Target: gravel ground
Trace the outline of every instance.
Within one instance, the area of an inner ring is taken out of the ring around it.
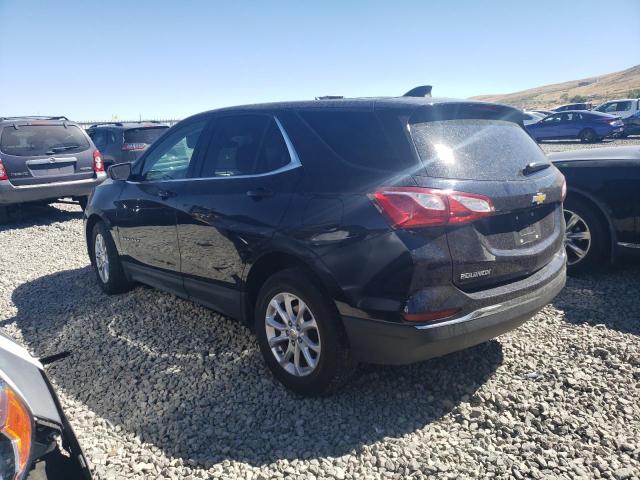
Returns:
[[[244,327],[209,310],[149,288],[141,287],[121,296],[107,297],[98,289],[85,252],[80,209],[73,205],[57,204],[53,207],[30,207],[23,210],[17,224],[0,227],[0,325],[38,357],[69,349],[74,355],[47,368],[98,479],[211,478],[265,479],[270,478],[612,478],[618,480],[640,477],[640,263],[626,260],[613,269],[571,280],[556,301],[519,329],[476,348],[408,367],[363,367],[351,385],[331,398],[301,399],[276,383],[263,364],[255,340]]]
[[[616,139],[612,140],[608,139],[601,142],[588,144],[584,144],[579,141],[547,141],[540,144],[543,150],[547,153],[577,149],[588,148],[598,148],[616,146],[640,146],[640,136],[637,135],[631,136],[625,139]]]

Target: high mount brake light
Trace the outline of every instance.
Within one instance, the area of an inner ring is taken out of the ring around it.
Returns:
[[[10,442],[14,457],[14,461],[8,463],[0,462],[0,478],[5,478],[11,480],[22,478],[22,476],[28,467],[32,441],[33,427],[33,421],[30,413],[26,405],[16,392],[0,380],[0,441]],[[4,471],[3,468],[10,468],[12,471]]]
[[[94,172],[103,172],[105,171],[104,164],[101,154],[98,149],[93,152],[93,168]]]
[[[495,209],[490,198],[483,195],[447,190],[441,190],[418,187],[382,187],[369,196],[391,223],[393,227],[405,229],[452,224],[461,224],[468,223],[493,214]]]

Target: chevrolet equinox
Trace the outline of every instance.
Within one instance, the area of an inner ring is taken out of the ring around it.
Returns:
[[[94,191],[85,214],[87,249],[100,286],[108,294],[122,293],[138,281],[193,300],[253,326],[266,364],[283,385],[304,395],[324,395],[346,383],[358,362],[406,365],[484,342],[521,325],[555,297],[565,284],[564,225],[562,203],[566,189],[563,177],[523,129],[521,112],[508,106],[476,102],[406,96],[397,98],[333,99],[224,108],[195,115],[168,129],[136,162],[111,166],[108,179]]]

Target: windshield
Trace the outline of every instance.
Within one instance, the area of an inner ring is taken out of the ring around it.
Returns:
[[[429,121],[410,125],[413,142],[429,176],[456,179],[493,180],[510,180],[523,179],[522,169],[531,162],[548,162],[544,154],[534,141],[518,124],[509,121],[481,119],[457,119],[455,120]]]
[[[73,153],[85,150],[91,145],[79,127],[71,125],[23,125],[16,129],[12,126],[5,127],[0,138],[0,151],[8,155],[19,156],[37,156],[52,155],[62,153]]]

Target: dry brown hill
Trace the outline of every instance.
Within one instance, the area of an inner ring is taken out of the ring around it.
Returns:
[[[514,93],[476,96],[472,99],[511,104],[525,109],[542,108],[550,108],[569,102],[575,95],[584,96],[595,105],[609,99],[626,98],[631,90],[640,89],[640,64],[628,69],[622,71],[594,77],[538,87]]]

